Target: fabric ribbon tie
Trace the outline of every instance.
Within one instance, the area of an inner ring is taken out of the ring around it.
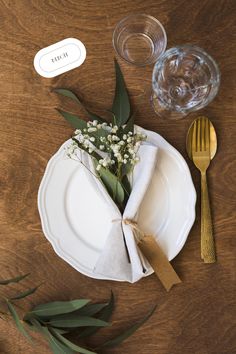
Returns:
[[[147,260],[152,267],[156,275],[159,279],[167,291],[171,289],[173,285],[181,283],[181,280],[175,271],[162,250],[159,246],[154,236],[146,234],[138,227],[137,222],[132,220],[126,219],[122,221],[131,227],[138,246],[140,250]]]

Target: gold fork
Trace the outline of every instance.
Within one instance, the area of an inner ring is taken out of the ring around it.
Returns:
[[[210,207],[208,191],[207,182],[207,177],[206,172],[211,160],[210,151],[210,120],[206,117],[199,117],[194,123],[193,127],[192,144],[192,158],[195,165],[201,172],[201,256],[205,263],[214,263],[216,260],[215,248],[213,235],[211,214]]]

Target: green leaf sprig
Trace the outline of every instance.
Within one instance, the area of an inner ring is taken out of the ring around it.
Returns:
[[[84,108],[88,116],[89,122],[85,121],[78,116],[62,110],[58,110],[61,115],[69,122],[76,131],[72,138],[73,142],[70,148],[69,156],[72,156],[78,147],[88,153],[93,158],[97,174],[109,194],[122,213],[124,210],[131,191],[131,186],[128,176],[132,173],[134,166],[138,160],[136,153],[140,142],[146,138],[141,134],[134,132],[134,114],[131,114],[131,109],[129,97],[122,72],[117,61],[115,59],[116,87],[112,107],[105,112],[111,113],[112,117],[111,122],[107,122],[104,118],[94,113],[87,109],[81,99],[74,93],[70,90],[63,88],[53,89],[56,93],[71,99]],[[79,133],[81,140],[77,139]]]
[[[56,301],[38,305],[25,314],[22,320],[18,314],[14,302],[32,295],[37,291],[38,287],[26,290],[8,298],[4,298],[7,308],[19,331],[32,343],[33,339],[29,332],[38,332],[45,338],[54,354],[73,354],[77,353],[86,354],[95,354],[102,353],[103,348],[108,347],[113,347],[120,344],[130,336],[152,315],[155,310],[156,306],[142,319],[119,335],[107,341],[95,349],[88,348],[74,343],[69,339],[71,333],[76,334],[79,342],[84,338],[88,338],[96,333],[100,328],[109,327],[111,326],[110,320],[115,306],[114,296],[112,292],[109,301],[104,303],[92,303],[87,299],[80,299],[68,301]],[[18,283],[30,275],[28,274],[5,280],[0,280],[0,285],[8,285],[12,283]]]

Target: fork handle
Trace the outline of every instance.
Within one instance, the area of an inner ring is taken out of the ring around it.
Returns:
[[[202,172],[201,175],[201,256],[204,262],[207,263],[212,263],[216,262],[216,257],[214,240],[213,233],[211,213],[210,206],[208,191],[207,180],[206,172]]]

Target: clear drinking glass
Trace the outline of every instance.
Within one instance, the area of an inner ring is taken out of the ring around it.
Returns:
[[[129,63],[139,66],[145,66],[156,62],[158,58],[166,49],[167,39],[165,31],[162,25],[158,20],[151,16],[143,14],[134,14],[123,19],[117,24],[113,33],[113,45],[115,50],[119,56]]]
[[[218,91],[220,82],[220,73],[217,65],[213,58],[202,49],[196,46],[186,45],[171,48],[162,55],[157,62],[154,67],[152,79],[152,87],[153,89],[152,102],[155,112],[161,117],[167,119],[180,119],[187,115],[189,112],[198,110],[204,107],[210,103],[216,95]]]

